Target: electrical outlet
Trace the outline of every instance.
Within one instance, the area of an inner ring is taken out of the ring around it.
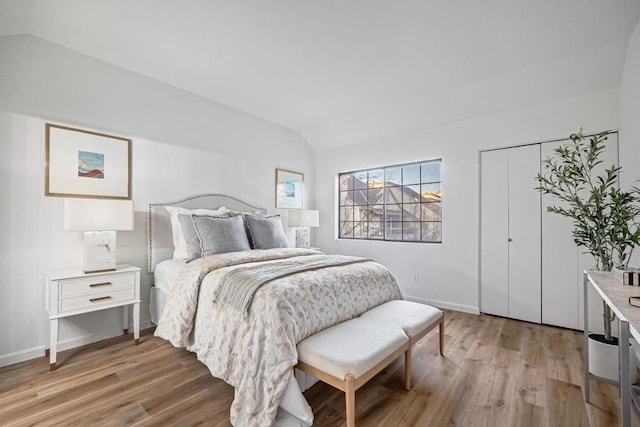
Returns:
[[[415,273],[412,273],[412,282],[415,283],[419,283],[419,274],[417,272],[413,272]]]

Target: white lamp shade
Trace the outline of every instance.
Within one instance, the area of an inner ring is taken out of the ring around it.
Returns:
[[[133,202],[129,200],[93,199],[65,198],[64,225],[65,231],[124,231],[133,230],[134,219],[133,212]]]
[[[301,209],[299,210],[290,210],[288,213],[288,227],[319,227],[319,210],[305,210]]]

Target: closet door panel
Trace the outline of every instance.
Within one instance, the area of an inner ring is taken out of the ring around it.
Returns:
[[[549,195],[542,195],[542,323],[575,329],[579,329],[579,288],[581,281],[576,280],[576,272],[578,268],[578,251],[571,233],[573,228],[571,219],[554,213],[547,212],[547,207],[553,205],[564,207],[563,203]],[[546,159],[554,155],[553,150],[568,140],[560,143],[543,143],[541,149],[541,159]],[[541,171],[545,172],[544,164]]]
[[[509,226],[509,317],[537,323],[541,323],[541,205],[540,192],[535,190],[536,184],[535,177],[540,169],[540,144],[517,147],[508,150],[509,178],[508,182],[509,208],[508,222]]]
[[[545,211],[549,205],[564,206],[558,200],[547,195],[542,195],[542,311],[542,323],[576,329],[583,329],[583,293],[582,272],[594,267],[592,256],[582,253],[585,248],[578,248],[573,241],[572,233],[573,225],[571,220],[562,216]],[[605,168],[618,164],[618,139],[617,134],[611,134],[606,142],[606,150],[600,155],[603,162],[597,169],[597,173],[603,172]],[[602,302],[595,292],[591,292],[589,297],[590,305],[590,326],[598,331],[602,330]],[[558,142],[542,144],[541,158],[545,159],[554,155],[553,150],[559,146],[570,143],[569,139]]]
[[[508,150],[496,150],[481,153],[481,163],[480,228],[481,232],[480,267],[480,304],[482,312],[507,317],[509,316],[508,235]]]
[[[584,329],[583,324],[583,300],[583,291],[582,274],[584,270],[589,270],[595,268],[595,262],[591,255],[584,254],[584,248],[578,248],[578,273],[577,282],[579,283],[578,292],[579,314],[578,329]],[[604,331],[602,314],[603,310],[602,300],[592,287],[590,287],[589,300],[589,326],[591,331],[602,333]],[[600,157],[604,162],[596,167],[596,173],[601,174],[606,169],[619,164],[618,145],[618,133],[609,134],[606,142],[606,148],[603,152]],[[618,322],[614,321],[612,325],[613,334],[616,335]]]

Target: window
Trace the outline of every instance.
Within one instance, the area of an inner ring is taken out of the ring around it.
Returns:
[[[397,241],[428,242],[440,243],[442,238],[441,177],[441,167],[442,161],[439,159],[408,164],[344,173],[339,174],[339,238]]]

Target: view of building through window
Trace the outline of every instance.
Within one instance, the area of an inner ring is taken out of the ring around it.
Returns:
[[[339,238],[425,242],[442,242],[441,169],[442,160],[428,161],[339,174]]]

